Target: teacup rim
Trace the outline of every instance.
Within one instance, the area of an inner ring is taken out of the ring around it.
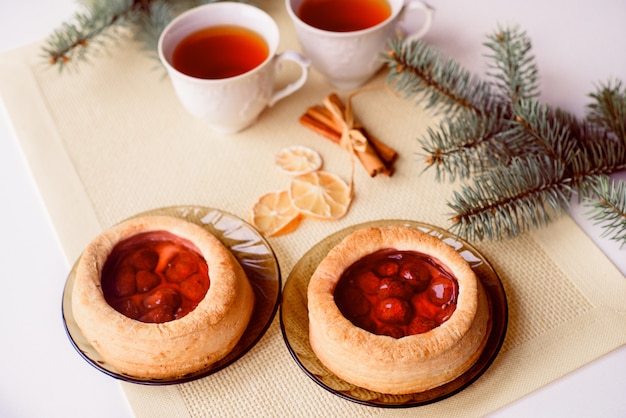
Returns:
[[[184,11],[169,22],[161,32],[158,39],[157,46],[157,53],[160,61],[170,73],[174,74],[178,77],[200,84],[217,84],[234,81],[251,76],[255,73],[260,71],[272,62],[276,55],[280,41],[280,31],[276,22],[272,16],[264,10],[254,5],[244,3],[228,1],[223,1],[219,2],[203,4]],[[165,56],[163,50],[163,43],[167,32],[176,24],[190,15],[196,13],[201,9],[223,7],[239,7],[248,9],[252,9],[266,16],[272,23],[273,29],[276,33],[276,40],[275,44],[271,44],[263,34],[259,34],[268,45],[268,55],[265,60],[255,67],[245,72],[232,77],[218,78],[205,78],[195,77],[185,73],[175,68]]]
[[[291,0],[285,0],[285,6],[289,15],[294,22],[304,27],[311,32],[328,37],[345,38],[368,33],[373,32],[387,25],[399,16],[405,7],[405,0],[395,0],[401,2],[400,7],[394,11],[393,8],[390,15],[383,21],[375,25],[363,29],[352,31],[331,31],[322,29],[311,25],[302,20],[292,8],[291,5]],[[390,2],[394,0],[386,0]]]

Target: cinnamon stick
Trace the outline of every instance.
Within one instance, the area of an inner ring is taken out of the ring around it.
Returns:
[[[360,130],[374,149],[379,158],[384,161],[387,170],[391,170],[385,174],[392,175],[392,167],[398,156],[396,151],[389,147],[365,130],[365,129],[355,118],[354,122],[356,127]],[[345,115],[346,110],[345,106],[337,94],[333,93],[327,99],[342,110],[340,111]]]
[[[310,129],[324,137],[338,144],[340,143],[341,134],[336,131],[331,127],[325,124],[315,117],[309,114],[310,113],[305,113],[300,117],[299,122],[304,126]]]
[[[340,124],[336,121],[329,109],[323,106],[319,105],[315,105],[307,109],[307,113],[326,125],[330,128],[337,132],[340,138],[342,129]]]
[[[393,164],[397,158],[397,152],[369,133],[355,119],[353,129],[359,129],[367,141],[364,151],[356,150],[355,154],[370,176],[374,177],[378,174],[383,173],[390,176],[393,172]],[[316,132],[326,138],[338,144],[341,142],[343,125],[342,121],[338,120],[328,107],[318,105],[314,105],[306,110],[305,114],[300,117],[300,123]],[[346,116],[346,107],[338,96],[333,93],[325,99],[331,104],[334,105],[344,119]]]
[[[320,112],[320,109],[315,109],[309,108],[305,114],[301,116],[299,120],[301,124],[311,129],[322,136],[332,141],[337,144],[340,144],[342,133],[339,129],[335,121],[330,120],[324,112]],[[355,154],[369,175],[373,177],[381,173],[388,173],[389,169],[376,153],[373,149],[364,151],[355,150]]]
[[[371,143],[380,157],[385,163],[385,165],[390,167],[394,164],[398,157],[398,153],[393,149],[381,141],[364,128],[362,128],[365,135]]]

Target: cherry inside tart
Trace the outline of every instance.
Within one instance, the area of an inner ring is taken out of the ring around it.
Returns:
[[[102,287],[104,298],[114,309],[130,318],[149,323],[160,323],[182,318],[194,309],[205,296],[210,284],[207,263],[193,244],[164,231],[156,231],[138,234],[115,245],[102,270]]]
[[[202,227],[178,218],[165,216],[146,216],[134,218],[119,224],[97,236],[86,248],[77,265],[72,300],[72,306],[74,317],[83,334],[105,361],[124,374],[144,379],[173,379],[203,370],[224,357],[230,352],[245,331],[254,307],[254,294],[245,273],[233,255],[221,242]]]
[[[486,343],[490,326],[488,302],[481,284],[466,261],[453,248],[434,237],[409,227],[391,226],[379,228],[365,228],[350,234],[331,250],[318,266],[310,280],[307,293],[309,317],[309,342],[318,359],[332,372],[349,383],[378,392],[390,394],[407,394],[425,391],[452,381],[467,371],[480,356]]]
[[[455,278],[439,265],[432,257],[413,251],[397,251],[393,249],[383,249],[363,257],[348,268],[339,279],[334,294],[336,303],[341,313],[355,325],[374,334],[390,336],[396,338],[427,332],[445,322],[455,312],[458,293],[458,284]]]

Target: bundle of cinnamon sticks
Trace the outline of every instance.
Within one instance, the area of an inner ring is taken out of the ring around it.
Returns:
[[[373,177],[381,173],[391,176],[394,170],[393,165],[398,157],[397,152],[372,135],[353,117],[350,107],[346,107],[337,94],[333,93],[324,100],[324,105],[316,105],[309,107],[299,120],[301,124],[335,143],[340,145],[346,129],[355,130],[367,141],[352,150],[370,176]]]

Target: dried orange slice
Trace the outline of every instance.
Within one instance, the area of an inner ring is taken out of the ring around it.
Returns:
[[[250,221],[263,235],[268,237],[281,235],[291,232],[297,228],[303,217],[299,210],[293,206],[289,194],[287,190],[268,192],[259,198],[250,211]]]
[[[284,148],[277,153],[275,160],[276,165],[284,172],[291,175],[298,175],[307,173],[318,170],[322,164],[322,158],[318,152],[310,148],[303,146],[296,145]]]
[[[343,181],[339,176],[328,172],[320,171],[316,171],[295,177],[292,181],[290,186],[289,193],[292,203],[300,212],[313,217],[324,219],[337,219],[342,217],[347,211],[350,205],[352,198],[352,192],[350,186]]]

